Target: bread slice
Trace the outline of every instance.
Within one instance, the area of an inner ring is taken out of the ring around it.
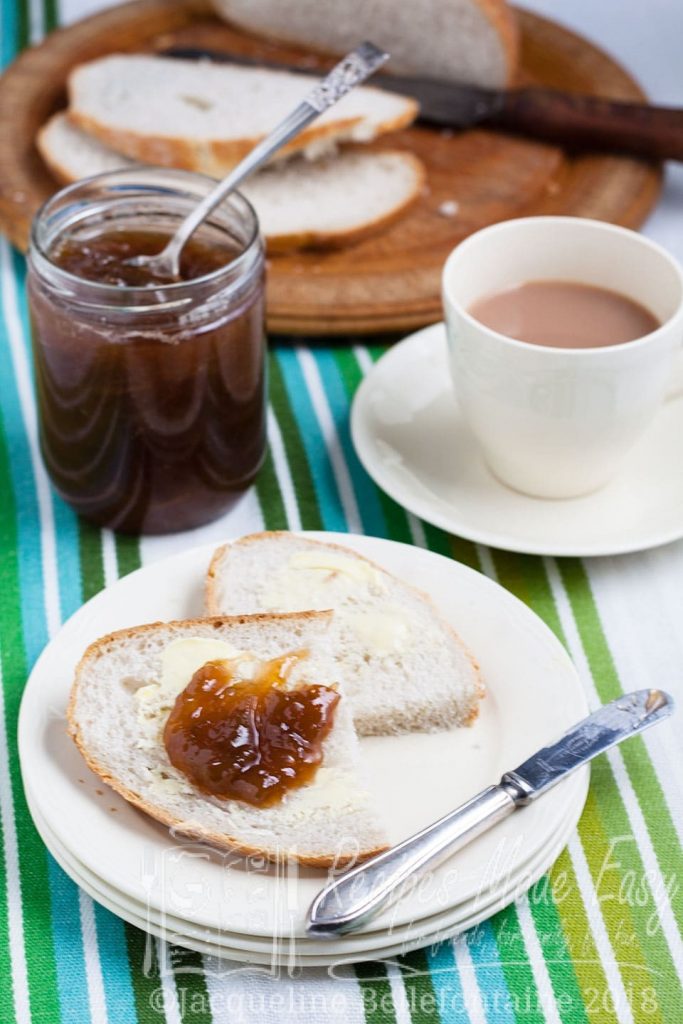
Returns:
[[[216,550],[208,571],[205,602],[208,614],[244,612],[289,611],[332,608],[335,612],[328,640],[339,660],[357,731],[362,735],[380,735],[443,729],[475,721],[483,690],[477,666],[467,649],[427,596],[350,549],[285,532],[253,534]]]
[[[254,205],[270,252],[306,247],[333,247],[355,241],[381,228],[402,214],[419,195],[425,180],[424,166],[412,154],[401,151],[366,151],[360,147],[351,151],[341,151],[336,157],[310,162],[299,157],[262,171],[247,182],[240,190]],[[84,132],[63,113],[57,113],[42,127],[36,140],[39,151],[51,171],[60,181],[69,183],[93,175],[133,165],[132,161]]]
[[[336,54],[347,52],[361,39],[368,38],[391,53],[390,72],[419,75],[495,88],[509,84],[515,69],[518,50],[518,34],[514,13],[504,0],[413,0],[409,3],[391,0],[236,0],[214,0],[215,9],[229,21],[259,35]]]
[[[340,865],[369,856],[386,846],[385,837],[358,771],[357,743],[345,695],[337,706],[334,724],[324,744],[323,761],[311,784],[289,792],[278,805],[256,808],[242,802],[213,799],[196,789],[170,763],[159,735],[170,709],[159,694],[163,653],[173,640],[194,637],[224,640],[240,651],[250,651],[266,660],[299,648],[307,648],[311,655],[297,666],[290,680],[341,686],[338,668],[328,642],[331,613],[306,613],[302,614],[225,617],[151,624],[123,630],[104,637],[89,646],[76,670],[68,712],[70,731],[90,768],[128,801],[178,832],[247,853],[257,853],[274,860],[287,858],[318,866]]]
[[[312,87],[311,77],[280,71],[142,55],[111,55],[77,67],[68,78],[70,115],[76,123],[110,147],[134,159],[153,164],[178,167],[221,177],[301,102]],[[285,154],[303,151],[316,156],[331,143],[347,140],[367,141],[385,132],[405,126],[414,120],[418,109],[417,102],[369,87],[359,87],[312,123],[279,152]]]
[[[365,152],[361,147],[352,151],[341,151],[336,156],[322,158],[313,163],[297,158],[279,166],[266,169],[245,184],[241,191],[254,206],[270,251],[283,251],[294,248],[334,248],[358,241],[395,221],[418,199],[425,184],[425,170],[419,159],[407,152],[394,150]]]

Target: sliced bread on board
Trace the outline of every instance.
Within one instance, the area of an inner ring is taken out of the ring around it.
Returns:
[[[77,666],[68,713],[71,734],[91,769],[132,804],[182,834],[204,839],[218,846],[278,859],[292,859],[317,866],[339,865],[368,856],[385,847],[386,839],[358,770],[357,742],[339,668],[329,644],[330,612],[287,615],[243,616],[159,623],[123,630],[101,638],[90,646]],[[228,643],[235,658],[239,652],[250,652],[266,661],[304,647],[309,656],[297,664],[287,686],[308,683],[337,686],[341,693],[332,730],[323,741],[323,761],[310,784],[289,791],[278,804],[257,808],[241,801],[216,799],[198,790],[170,762],[161,734],[174,700],[200,665],[219,656],[205,641]],[[169,652],[178,657],[174,642],[189,638],[199,641],[200,653],[190,652],[199,664],[188,664],[187,645],[183,645],[183,658],[169,669]]]
[[[417,731],[434,731],[474,721],[483,690],[478,668],[472,656],[427,596],[350,549],[284,532],[274,532],[251,535],[216,550],[206,578],[206,607],[209,614],[299,611],[305,609],[334,609],[334,618],[330,626],[329,642],[343,668],[345,691],[351,702],[355,726],[360,735],[380,735]]]
[[[270,252],[305,247],[333,247],[358,240],[399,217],[419,195],[425,180],[423,164],[411,154],[401,151],[366,151],[361,147],[311,162],[299,157],[260,172],[242,186],[241,191],[255,207]],[[62,182],[70,183],[85,177],[133,165],[132,161],[83,131],[63,112],[51,118],[38,134],[37,146],[50,171]]]
[[[336,54],[344,54],[361,39],[368,38],[391,53],[390,72],[424,76],[496,88],[509,83],[516,65],[518,47],[517,28],[514,13],[504,0],[385,0],[214,0],[215,9],[229,21],[255,34]]]
[[[127,156],[148,163],[200,171],[220,178],[281,121],[313,87],[310,76],[265,69],[142,55],[111,55],[79,66],[70,73],[68,84],[70,116],[74,121],[105,144]],[[279,152],[284,155],[302,151],[316,157],[331,144],[342,141],[366,141],[411,123],[419,110],[415,101],[371,87],[358,87],[318,118]]]

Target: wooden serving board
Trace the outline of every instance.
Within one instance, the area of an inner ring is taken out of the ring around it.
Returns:
[[[415,152],[427,166],[428,188],[416,205],[393,226],[355,245],[334,251],[291,253],[269,259],[268,314],[271,331],[321,335],[407,330],[441,319],[440,270],[449,251],[470,232],[501,219],[533,214],[564,214],[597,218],[637,228],[655,203],[661,187],[660,168],[635,159],[603,155],[569,156],[556,147],[481,129],[452,133],[416,126],[378,143]],[[73,65],[109,52],[162,50],[173,45],[206,47],[291,62],[304,58],[310,67],[311,56],[290,47],[269,44],[233,29],[213,17],[208,0],[138,0],[103,12],[52,34],[42,45],[24,53],[0,79],[0,227],[19,247],[26,248],[31,219],[37,207],[58,188],[34,148],[35,133],[52,112],[65,105],[65,79]],[[589,42],[550,21],[519,10],[522,38],[520,82],[628,100],[643,98],[643,93],[625,70]]]

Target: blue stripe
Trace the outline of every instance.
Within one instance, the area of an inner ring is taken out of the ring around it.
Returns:
[[[498,947],[493,929],[490,922],[486,921],[468,932],[464,936],[474,966],[476,978],[485,1006],[488,1020],[495,1024],[515,1024],[515,1016],[509,989],[502,969]]]
[[[426,951],[431,983],[433,987],[442,1024],[470,1024],[470,1017],[465,1006],[464,996],[458,968],[454,956],[452,942],[447,941],[435,946],[429,947]]]
[[[349,416],[350,406],[337,364],[331,350],[315,350],[314,355],[324,386],[356,497],[364,532],[376,536],[386,537],[387,529],[376,486],[361,465],[351,441]]]
[[[44,603],[43,570],[41,545],[35,541],[41,536],[37,495],[31,462],[29,445],[24,425],[12,358],[8,328],[3,315],[1,324],[2,343],[0,355],[0,379],[3,383],[0,394],[9,445],[10,466],[17,506],[18,552],[21,587],[21,607],[26,657],[30,669],[48,640]],[[5,257],[10,256],[8,262],[11,271],[12,261],[8,244],[2,241],[5,251],[2,257],[4,266]],[[15,291],[20,320],[23,320],[18,287]],[[4,294],[3,309],[14,298]]]
[[[317,419],[296,353],[291,349],[277,349],[275,354],[282,372],[290,402],[307,456],[317,495],[322,519],[326,530],[344,532],[348,530],[332,466],[319,423]]]
[[[0,399],[11,439],[10,463],[17,497],[18,525],[18,542],[22,587],[22,615],[28,662],[31,666],[48,639],[44,600],[44,577],[41,546],[34,541],[40,534],[40,522],[36,488],[14,375],[9,354],[9,342],[4,322],[0,350],[0,378],[5,384],[0,390]],[[87,1021],[90,1016],[80,915],[78,888],[50,856],[48,868],[59,1001],[74,1020]],[[62,619],[73,613],[82,603],[77,518],[68,506],[53,492],[53,502],[61,614]],[[136,1017],[134,996],[128,969],[127,952],[122,922],[110,915],[114,922],[110,929],[112,940],[106,947],[106,956],[98,935],[106,997],[118,1005],[126,1005],[129,1011],[118,1019],[135,1021]],[[30,354],[28,313],[25,294],[25,261],[16,252],[13,256],[17,302],[29,359]],[[127,1001],[121,996],[126,987],[122,977],[124,971],[127,978]]]
[[[502,970],[499,953],[492,927],[489,922],[484,922],[450,942],[445,942],[427,951],[427,958],[442,1024],[467,1024],[471,1019],[465,998],[454,952],[453,942],[466,943],[473,966],[476,983],[487,1021],[491,1024],[515,1024],[516,1020],[511,995]]]
[[[124,921],[95,902],[95,917],[108,1018],[114,1024],[121,1022],[132,1024],[138,1019],[128,957]]]
[[[3,0],[0,4],[2,11],[2,22],[0,26],[0,61],[3,68],[7,66],[14,58],[16,51],[17,24],[18,6],[17,0]]]

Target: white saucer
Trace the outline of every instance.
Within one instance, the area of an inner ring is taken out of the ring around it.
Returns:
[[[172,943],[215,956],[248,963],[308,967],[329,966],[399,955],[452,937],[485,920],[518,898],[544,874],[558,857],[576,826],[578,817],[574,808],[550,846],[541,851],[521,869],[507,878],[504,885],[487,895],[470,900],[460,908],[412,925],[394,929],[376,936],[351,934],[335,941],[277,938],[257,940],[250,936],[216,933],[209,929],[196,928],[179,919],[133,902],[88,871],[53,835],[27,794],[29,808],[42,839],[61,868],[96,901],[131,924]]]
[[[65,708],[76,662],[89,642],[108,631],[142,622],[200,614],[203,577],[214,546],[210,545],[156,563],[126,577],[91,600],[69,620],[39,658],[24,691],[19,726],[19,748],[25,786],[52,833],[92,873],[134,901],[214,931],[261,936],[286,935],[305,936],[305,912],[326,879],[324,872],[301,868],[278,874],[275,867],[172,837],[167,829],[133,808],[89,772],[66,732]],[[528,608],[492,581],[460,564],[424,550],[375,538],[325,534],[327,539],[350,546],[427,591],[479,660],[489,692],[475,726],[437,734],[365,739],[360,746],[378,807],[384,809],[390,841],[396,842],[423,827],[492,782],[587,713],[586,700],[575,669],[557,638]],[[586,796],[587,772],[582,770],[538,802],[511,816],[435,871],[429,883],[396,904],[368,926],[368,934],[419,921],[448,910],[501,883],[506,876],[552,843],[572,807],[577,817]]]
[[[618,477],[593,495],[567,500],[535,499],[507,488],[490,473],[458,410],[450,378],[444,324],[437,324],[417,332],[391,348],[369,372],[356,393],[351,416],[351,435],[359,458],[376,483],[400,504],[423,519],[451,533],[492,546],[520,552],[566,556],[613,555],[657,546],[683,537],[683,461],[680,448],[683,435],[683,398],[671,399],[662,408],[652,426],[630,454]]]

